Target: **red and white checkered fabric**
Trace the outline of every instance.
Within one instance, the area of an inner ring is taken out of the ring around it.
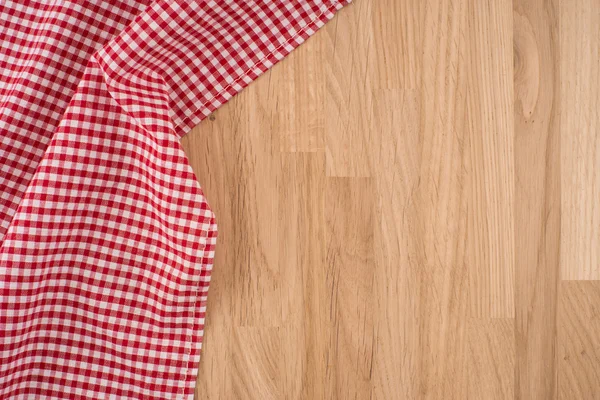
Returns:
[[[217,235],[215,220],[178,141],[183,134],[314,33],[349,0],[163,0],[1,1],[0,7],[0,398],[178,399],[193,396],[204,325],[205,306]]]

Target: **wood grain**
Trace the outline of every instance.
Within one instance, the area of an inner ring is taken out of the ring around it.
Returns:
[[[420,153],[414,150],[420,148],[419,130],[420,122],[420,96],[417,90],[377,90],[374,101],[374,117],[375,121],[374,136],[378,145],[375,149],[376,171],[375,178],[378,202],[375,235],[375,258],[376,262],[374,295],[376,299],[375,320],[376,331],[372,378],[374,399],[416,398],[420,390],[420,376],[421,316],[420,311],[421,273],[418,261],[419,239],[414,233],[418,222],[415,212],[418,207]]]
[[[323,32],[326,57],[321,61],[325,64],[326,75],[322,77],[326,90],[324,107],[325,117],[325,138],[326,170],[327,176],[338,177],[371,177],[371,144],[369,138],[372,105],[372,92],[370,78],[372,43],[371,2],[363,1],[352,5],[345,10],[346,18],[337,18],[323,28]]]
[[[559,368],[559,399],[592,399],[597,397],[600,392],[600,310],[598,306],[600,302],[600,282],[578,281],[561,282],[558,321],[558,346]]]
[[[488,2],[470,0],[468,14],[468,63],[465,67],[468,71],[468,100],[466,121],[468,161],[465,165],[470,194],[468,218],[469,228],[469,277],[470,315],[479,318],[514,318],[514,240],[514,146],[513,130],[514,122],[513,99],[513,24],[512,2],[507,0]]]
[[[492,399],[514,399],[514,377],[515,355],[514,320],[510,318],[495,318],[493,319],[472,319],[469,324],[469,387],[468,398],[485,400]]]
[[[600,8],[595,0],[581,0],[573,2],[561,2],[560,15],[560,62],[562,106],[561,125],[561,200],[562,207],[561,230],[561,278],[568,280],[600,280],[600,142],[598,136],[600,128],[600,64]]]
[[[560,236],[560,93],[559,89],[558,16],[557,1],[523,0],[514,3],[515,95],[515,133],[514,137],[515,177],[515,294],[516,364],[515,399],[554,399],[557,395],[556,314],[558,283]]]
[[[323,151],[325,147],[325,114],[319,111],[325,102],[325,86],[322,81],[325,68],[323,60],[326,54],[324,42],[320,40],[313,41],[309,40],[303,45],[304,50],[290,53],[285,62],[270,72],[268,78],[271,106],[269,106],[271,127],[275,133],[274,144],[282,152],[312,152]]]
[[[220,232],[209,299],[205,340],[196,395],[198,399],[288,399],[292,400],[347,399],[600,399],[600,287],[599,138],[600,114],[600,9],[594,0],[355,0],[312,38],[181,140],[218,220]]]
[[[308,153],[282,154],[281,159],[282,174],[287,178],[281,184],[279,193],[280,263],[283,275],[286,279],[285,289],[281,293],[284,333],[282,337],[286,370],[284,381],[286,398],[325,398],[328,385],[329,357],[329,344],[334,331],[331,322],[331,312],[330,308],[332,292],[329,285],[326,258],[326,230],[324,206],[325,202],[326,180],[324,174],[324,153]]]
[[[466,44],[465,40],[467,2],[463,0],[427,1],[423,25],[423,50],[419,136],[420,140],[419,181],[414,200],[415,208],[407,210],[415,219],[413,232],[416,249],[415,267],[419,272],[419,304],[420,316],[418,353],[420,357],[417,373],[420,377],[419,396],[427,399],[466,398],[467,360],[465,354],[467,342],[466,319],[468,312],[468,283],[466,253],[467,225],[467,198],[463,163],[464,153],[466,90]]]
[[[368,178],[355,179],[343,178],[329,179],[325,193],[328,200],[325,206],[326,213],[327,281],[328,289],[331,293],[329,300],[329,315],[332,332],[328,348],[328,361],[329,369],[327,398],[336,398],[369,399],[371,391],[371,379],[373,348],[373,318],[374,248],[373,244],[374,234],[374,212],[372,179]]]

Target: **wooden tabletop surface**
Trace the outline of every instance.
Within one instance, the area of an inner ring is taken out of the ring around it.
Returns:
[[[527,399],[600,399],[600,8],[595,0],[356,0],[302,46],[188,134],[182,142],[219,222],[219,237],[209,298],[205,339],[197,387],[197,399]]]

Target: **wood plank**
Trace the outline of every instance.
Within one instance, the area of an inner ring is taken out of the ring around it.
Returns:
[[[239,327],[233,330],[232,350],[231,391],[226,397],[238,400],[278,400],[283,397],[282,386],[282,375],[286,372],[282,367],[281,336],[282,332],[279,328],[263,327]]]
[[[371,119],[371,94],[372,90],[370,82],[372,32],[371,21],[371,1],[359,1],[347,7],[344,13],[324,27],[325,34],[324,43],[326,79],[326,87],[324,108],[325,116],[325,134],[326,164],[327,176],[340,177],[371,177],[371,150],[369,138]]]
[[[558,44],[558,12],[557,1],[527,0],[514,1],[515,97],[515,294],[516,320],[516,366],[515,397],[519,399],[555,399],[557,395],[556,326],[556,311],[558,284],[560,233],[560,115]]]
[[[513,216],[514,196],[514,121],[512,79],[513,72],[512,27],[512,1],[507,0],[488,2],[470,0],[468,9],[468,33],[465,39],[469,44],[468,66],[469,76],[468,82],[467,143],[469,162],[465,165],[470,191],[469,218],[469,291],[471,316],[482,318],[501,318],[514,317],[514,220]]]
[[[238,326],[278,327],[281,323],[280,278],[278,255],[278,183],[281,179],[278,156],[279,150],[274,143],[274,133],[270,126],[270,94],[268,85],[261,84],[238,95],[229,116],[233,121],[226,124],[234,128],[233,135],[223,135],[221,140],[233,142],[218,146],[224,153],[207,155],[212,158],[219,157],[218,164],[228,172],[222,193],[216,193],[214,197],[217,201],[229,202],[229,208],[219,207],[214,212],[227,222],[220,237],[222,251],[226,254],[233,294],[236,298],[231,311],[235,322]],[[259,79],[268,84],[268,73]]]
[[[228,398],[232,390],[232,350],[233,336],[231,327],[222,323],[222,313],[220,312],[216,301],[213,301],[214,317],[206,322],[204,336],[203,346],[201,356],[201,367],[198,372],[198,376],[195,393],[195,400],[208,400],[224,398]],[[217,288],[210,288],[219,295],[223,293]]]
[[[371,76],[371,88],[376,89],[417,89],[421,83],[422,46],[424,25],[425,2],[418,0],[399,1],[395,0],[382,0],[372,3],[373,51],[372,57],[375,59],[370,68]]]
[[[287,178],[281,182],[279,196],[279,256],[281,272],[285,279],[285,285],[281,291],[283,328],[285,333],[281,336],[285,371],[283,381],[285,398],[315,400],[326,399],[327,379],[328,371],[335,370],[333,365],[328,365],[330,339],[335,333],[330,322],[330,311],[331,293],[327,277],[325,229],[325,212],[324,208],[326,185],[324,152],[305,154],[281,154],[282,175]]]
[[[469,383],[469,393],[468,398],[473,400],[514,399],[514,367],[515,359],[514,318],[478,319],[472,318],[469,322]]]
[[[219,236],[209,295],[205,341],[211,344],[212,350],[203,349],[197,398],[231,398],[232,390],[242,394],[252,386],[234,386],[239,380],[247,382],[247,371],[240,367],[244,361],[237,358],[233,350],[240,346],[242,328],[256,327],[261,329],[278,328],[282,325],[282,307],[280,295],[278,224],[278,184],[280,177],[279,150],[274,148],[273,132],[270,128],[270,110],[262,104],[270,105],[268,85],[268,75],[264,75],[255,85],[234,98],[214,115],[214,120],[207,119],[181,141],[188,150],[190,161],[217,218]],[[280,348],[279,336],[268,330],[275,340]],[[258,337],[247,345],[259,346]],[[254,357],[255,362],[268,362],[260,359],[258,353]],[[261,386],[260,394],[271,390]],[[258,381],[271,378],[260,376]]]
[[[561,283],[558,319],[558,347],[559,367],[558,378],[560,399],[590,399],[597,398],[600,391],[600,308],[600,282],[570,281]]]
[[[371,399],[371,378],[374,336],[373,328],[374,286],[374,220],[373,186],[371,178],[332,178],[327,181],[325,198],[327,281],[329,293],[329,315],[332,332],[330,340],[327,363],[327,374],[323,377],[327,382],[326,398],[353,399]]]
[[[271,120],[270,125],[273,130],[275,145],[283,152],[314,152],[324,150],[325,144],[324,126],[325,122],[325,114],[321,112],[324,102],[325,91],[324,44],[323,40],[310,40],[288,55],[285,60],[272,70],[269,76],[269,80]]]
[[[377,217],[375,236],[375,295],[377,307],[374,311],[376,336],[373,371],[373,399],[418,399],[421,381],[420,377],[421,341],[420,322],[425,311],[420,308],[421,275],[418,254],[419,249],[418,222],[418,208],[417,197],[421,159],[416,149],[420,149],[420,96],[417,90],[376,90],[374,96],[374,120],[376,124],[373,143],[376,161]]]
[[[420,146],[415,150],[420,157],[418,189],[415,194],[414,209],[406,212],[415,215],[415,227],[414,236],[416,252],[415,266],[419,272],[419,331],[420,341],[418,350],[420,355],[419,368],[420,383],[419,398],[430,399],[465,398],[467,394],[467,361],[465,354],[467,344],[468,282],[466,252],[468,203],[464,170],[466,118],[466,28],[467,2],[463,0],[426,1],[426,12],[424,23],[422,74],[420,92]]]
[[[600,142],[598,138],[600,127],[600,8],[595,0],[561,1],[560,13],[561,111],[561,204],[562,208],[561,229],[561,278],[568,280],[600,280]]]

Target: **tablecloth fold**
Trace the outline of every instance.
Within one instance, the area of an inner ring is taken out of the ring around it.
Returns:
[[[179,142],[182,135],[313,34],[343,6],[347,0],[297,1],[189,1],[179,0],[144,2],[109,0],[82,4],[66,2],[52,5],[34,2],[30,6],[9,2],[0,6],[0,16],[6,36],[1,39],[2,85],[0,89],[1,134],[0,221],[0,398],[125,398],[150,399],[185,398],[193,396],[204,327],[207,296],[217,237],[216,221]]]

